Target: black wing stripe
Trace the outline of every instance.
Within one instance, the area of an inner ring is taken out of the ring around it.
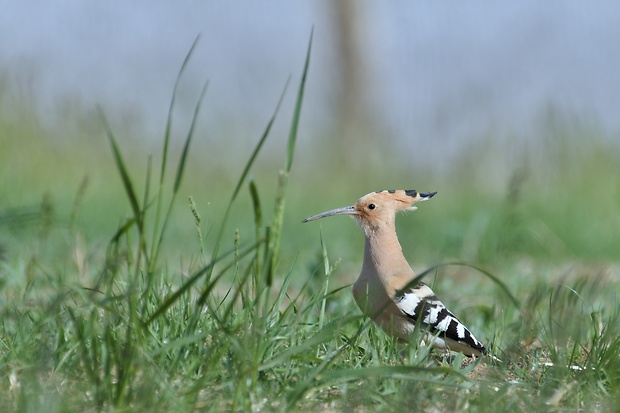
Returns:
[[[458,320],[437,298],[434,294],[433,296],[421,298],[414,310],[413,314],[403,311],[403,314],[415,322],[421,317],[421,326],[427,329],[434,334],[439,333],[439,337],[444,337],[467,344],[473,348],[485,353],[486,349],[471,333],[465,325]],[[412,290],[398,297],[400,300],[405,299],[406,294],[416,294]],[[435,318],[432,313],[435,313]]]

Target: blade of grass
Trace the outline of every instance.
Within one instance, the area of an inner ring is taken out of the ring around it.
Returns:
[[[255,228],[255,236],[256,240],[260,239],[260,234],[262,227],[262,212],[260,200],[258,193],[258,189],[253,179],[250,179],[249,185],[249,189],[251,197],[254,214]],[[253,297],[257,296],[260,287],[258,283],[260,281],[259,277],[262,271],[261,251],[258,248],[255,260],[254,276],[252,278],[251,292]]]
[[[297,98],[290,130],[287,151],[287,155],[285,169],[287,173],[291,170],[293,161],[299,122],[301,111],[307,76],[309,68],[313,37],[313,28],[311,33],[301,80],[300,86],[298,92]]]
[[[283,91],[279,99],[274,112],[267,125],[263,133],[246,164],[242,173],[237,183],[227,207],[220,225],[220,230],[216,238],[212,256],[212,260],[217,258],[223,236],[230,214],[234,202],[249,172],[272,129],[272,126],[275,120],[288,87],[289,81],[287,80]],[[205,285],[208,282],[212,273],[212,268],[206,275]]]
[[[199,34],[195,39],[186,56],[177,75],[173,89],[171,100],[168,112],[164,135],[164,141],[162,153],[162,161],[160,173],[159,188],[157,198],[157,204],[154,222],[153,233],[151,245],[151,251],[150,256],[154,259],[157,255],[157,240],[159,238],[159,228],[163,203],[163,192],[169,144],[172,126],[172,116],[175,105],[180,80],[184,72],[200,38]],[[149,274],[151,271],[151,265],[149,265]]]
[[[173,195],[177,194],[181,184],[185,169],[187,157],[189,149],[194,133],[197,120],[204,97],[208,88],[208,80],[204,85],[194,111],[194,113],[190,127],[183,149],[177,170],[173,191]]]
[[[166,167],[167,165],[167,157],[172,124],[172,115],[175,104],[180,80],[185,70],[197,44],[200,38],[199,34],[195,39],[193,43],[185,57],[178,74],[173,89],[173,91],[168,113],[164,136],[164,142],[162,154],[162,161],[160,175],[160,187],[164,183]]]
[[[116,139],[112,131],[103,111],[100,106],[97,106],[97,111],[113,150],[114,159],[121,177],[125,191],[129,200],[132,211],[140,232],[143,230],[142,212],[129,174],[120,150],[117,144]]]
[[[271,307],[269,313],[273,315],[278,313],[282,304],[284,298],[288,289],[288,287],[292,278],[294,266],[297,260],[296,256],[288,273],[284,278],[283,283],[278,294]],[[283,318],[280,319],[283,320]]]
[[[329,260],[327,252],[327,248],[322,234],[322,230],[320,230],[320,240],[322,249],[322,253],[324,268],[325,282],[324,297],[321,303],[321,307],[319,317],[319,329],[321,329],[324,323],[325,313],[329,282],[329,277],[331,272],[330,267]]]
[[[116,232],[113,236],[110,241],[110,244],[114,244],[119,242],[121,238],[132,226],[136,224],[136,220],[135,217],[132,217],[127,219],[124,224],[119,227]]]
[[[145,211],[147,208],[150,190],[150,184],[152,168],[152,156],[148,155],[146,179],[143,200],[143,205],[145,205]],[[146,252],[146,235],[144,231],[140,231],[139,236],[139,251],[144,251],[144,258],[148,266],[149,261],[149,257]],[[137,283],[140,272],[142,261],[142,255],[138,254],[135,260],[134,279],[134,283]]]
[[[148,289],[152,284],[152,280],[151,280],[160,247],[164,237],[175,200],[179,190],[185,170],[188,152],[194,134],[195,128],[202,103],[208,87],[208,82],[205,82],[195,108],[189,131],[188,132],[178,166],[173,189],[173,192],[159,236],[153,247],[149,269],[149,282]]]
[[[79,345],[79,354],[81,358],[84,369],[91,382],[99,386],[99,377],[97,373],[93,368],[89,350],[87,344],[88,343],[85,332],[85,323],[82,317],[78,317],[71,307],[67,306],[65,309],[74,325],[74,330],[78,339],[77,342]]]
[[[279,258],[279,250],[285,205],[285,197],[288,181],[288,176],[291,170],[294,156],[294,151],[297,137],[299,121],[301,114],[303,99],[309,67],[313,37],[313,30],[311,33],[306,55],[303,72],[298,90],[287,146],[287,154],[284,171],[281,173],[279,182],[273,221],[271,243],[269,247],[272,253],[271,261],[268,269],[266,284],[271,286],[274,271],[277,265]]]
[[[506,284],[494,275],[487,271],[475,265],[464,262],[451,262],[449,263],[441,263],[433,266],[427,269],[418,275],[407,284],[402,290],[405,290],[413,287],[423,280],[427,275],[435,271],[439,268],[447,266],[463,266],[472,268],[480,272],[494,282],[505,293],[519,311],[521,307],[519,302],[510,291]]]

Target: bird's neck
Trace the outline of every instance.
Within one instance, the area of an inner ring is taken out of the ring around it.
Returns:
[[[365,248],[362,274],[378,276],[384,282],[390,279],[390,284],[402,278],[404,284],[414,276],[414,274],[404,256],[393,223],[389,224],[385,224],[370,231],[365,231]]]

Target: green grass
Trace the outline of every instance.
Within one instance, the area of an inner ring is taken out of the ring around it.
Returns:
[[[4,137],[0,214],[0,387],[0,411],[169,411],[213,410],[392,411],[405,408],[416,411],[613,411],[620,400],[620,334],[617,248],[620,244],[618,150],[592,137],[583,144],[587,130],[561,141],[566,132],[556,126],[546,131],[546,146],[523,167],[508,171],[499,186],[477,151],[467,154],[443,176],[422,175],[416,190],[439,190],[439,195],[412,214],[399,217],[397,224],[406,255],[430,284],[481,340],[490,344],[503,363],[470,362],[459,355],[450,365],[423,344],[399,345],[362,317],[348,289],[360,269],[363,237],[351,220],[334,218],[316,225],[301,225],[300,220],[316,212],[349,204],[365,193],[386,186],[409,187],[410,175],[396,167],[355,171],[357,179],[340,188],[323,184],[343,171],[295,171],[295,154],[306,76],[311,75],[309,47],[283,147],[283,160],[277,168],[261,161],[262,149],[279,117],[280,102],[245,160],[234,167],[235,178],[199,166],[195,134],[202,98],[178,148],[173,137],[174,92],[159,157],[135,157],[100,110],[98,123],[106,135],[92,150],[73,148],[67,161],[41,135],[42,131],[21,119],[0,121],[8,138],[16,133],[37,144],[20,170],[19,146]],[[100,155],[102,142],[109,145],[107,160]]]

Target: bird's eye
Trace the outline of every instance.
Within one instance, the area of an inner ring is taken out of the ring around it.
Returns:
[[[371,204],[368,205],[368,209],[373,210],[376,208],[376,205],[371,203]]]

